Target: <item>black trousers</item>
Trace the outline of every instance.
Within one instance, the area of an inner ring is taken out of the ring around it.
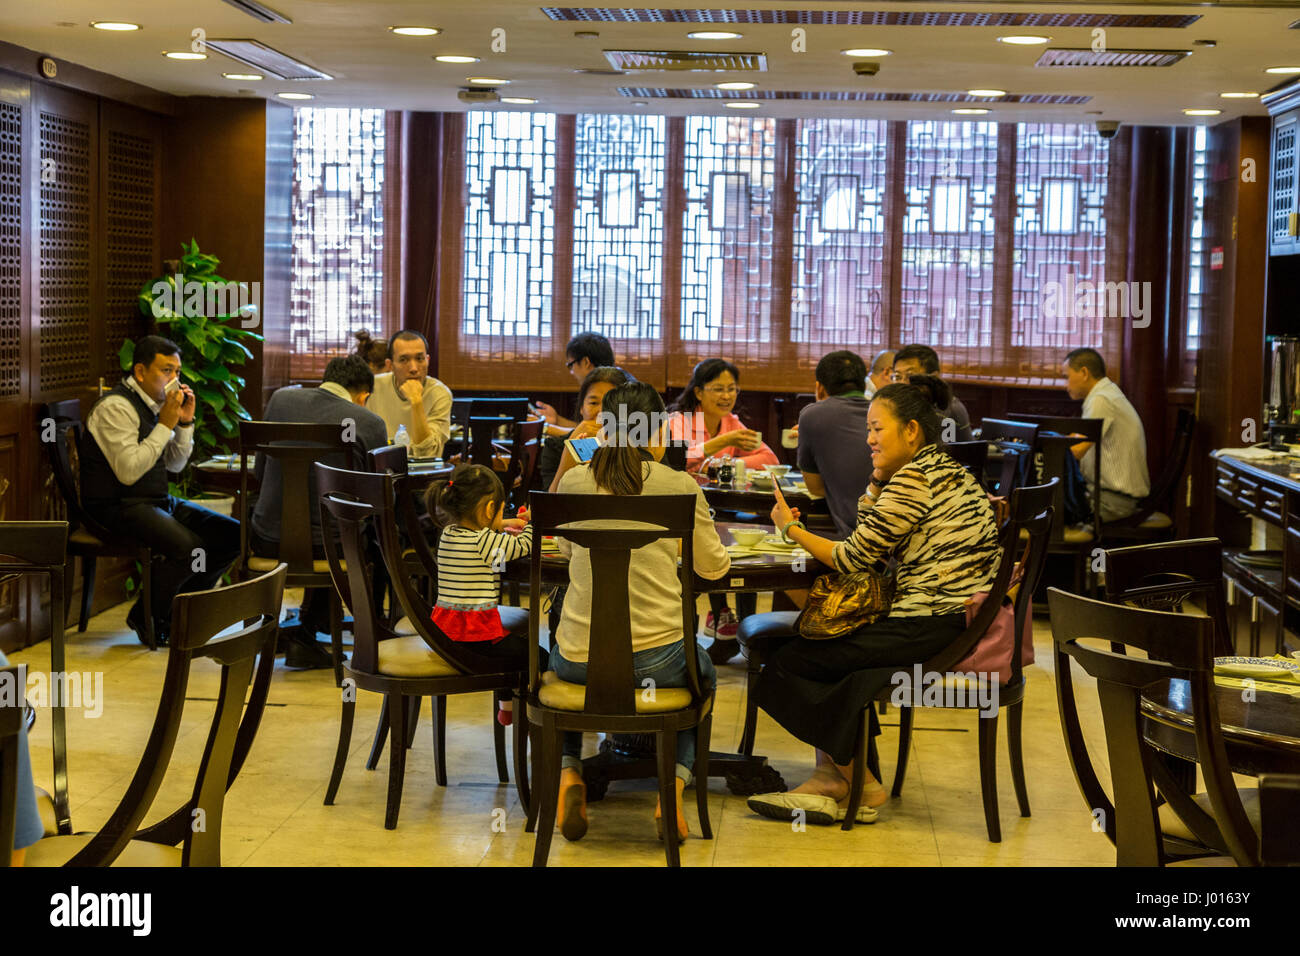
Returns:
[[[830,754],[842,766],[852,761],[858,725],[863,708],[890,684],[894,672],[925,661],[955,641],[965,627],[965,613],[936,616],[886,618],[840,638],[824,640],[791,639],[772,653],[755,689],[757,704],[794,736]]]
[[[92,515],[116,535],[137,540],[151,547],[155,556],[152,572],[152,614],[165,630],[170,625],[172,601],[176,594],[212,589],[239,555],[240,526],[236,520],[172,496],[165,502],[144,502],[124,503],[113,507],[99,506],[91,510]]]

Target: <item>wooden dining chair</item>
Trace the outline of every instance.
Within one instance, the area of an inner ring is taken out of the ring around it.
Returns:
[[[325,560],[314,558],[311,515],[315,502],[312,465],[329,457],[353,467],[358,463],[357,447],[353,442],[345,441],[341,425],[329,423],[297,423],[240,421],[240,557],[236,564],[240,576],[264,572],[280,563],[288,565],[287,587],[329,588],[331,646],[336,686],[341,686],[343,654],[342,633],[347,624]],[[250,459],[256,453],[262,461],[279,463],[282,505],[278,553],[275,558],[257,556],[251,552],[250,538],[253,503],[249,494]],[[314,634],[306,634],[306,640],[314,640]]]
[[[543,602],[541,548],[533,548],[530,559],[529,642],[530,653],[526,705],[536,768],[533,785],[536,807],[525,828],[536,835],[533,866],[546,866],[555,823],[561,767],[561,738],[566,731],[654,735],[658,760],[658,781],[668,866],[677,867],[681,860],[673,822],[676,818],[676,733],[694,728],[696,735],[695,786],[701,835],[712,840],[707,797],[710,733],[714,691],[704,689],[700,681],[695,631],[692,553],[696,495],[638,496],[555,494],[536,492],[530,498],[535,541],[551,534],[590,550],[592,607],[586,685],[562,681],[551,671],[541,673],[537,651]],[[678,575],[681,592],[681,618],[688,686],[684,688],[657,688],[649,695],[634,680],[629,581],[631,552],[664,539],[678,539],[681,550]],[[592,520],[624,523],[624,527],[579,527]]]
[[[546,422],[541,420],[514,422],[511,427],[510,464],[505,474],[501,476],[512,510],[527,504],[537,473]]]
[[[1200,602],[1214,624],[1214,655],[1230,656],[1235,653],[1229,628],[1222,570],[1222,545],[1218,538],[1200,538],[1107,549],[1104,553],[1104,575],[1107,599],[1112,602],[1129,604],[1146,609],[1182,612],[1189,598]]]
[[[180,594],[173,601],[168,660],[158,707],[143,755],[121,800],[98,832],[45,838],[27,849],[26,866],[220,866],[224,799],[249,753],[263,712],[273,667],[278,618],[288,568],[282,564],[263,575],[226,588]],[[196,659],[210,659],[221,667],[220,687],[191,798],[156,823],[142,830],[138,826],[151,808],[166,774],[177,770],[171,763],[184,711],[193,664]]]
[[[8,576],[47,575],[50,581],[50,669],[52,674],[59,675],[66,673],[65,652],[64,582],[69,524],[62,521],[0,521],[0,580]],[[52,703],[52,758],[54,773],[53,795],[42,811],[52,814],[56,834],[72,834],[69,808],[65,702],[61,693]],[[5,844],[0,840],[0,856]]]
[[[1058,706],[1068,754],[1087,807],[1116,848],[1117,866],[1162,866],[1197,854],[1228,854],[1240,865],[1260,865],[1260,840],[1233,780],[1220,725],[1213,673],[1214,622],[1209,618],[1141,609],[1098,601],[1049,587],[1048,594],[1054,645]],[[1142,694],[1145,688],[1171,680],[1185,680],[1195,716],[1196,753],[1207,791],[1194,798],[1183,789],[1143,737]],[[1072,658],[1096,681],[1104,728],[1114,801],[1107,795],[1093,765],[1080,722],[1071,669]],[[1125,645],[1145,652],[1145,659],[1079,643],[1090,639]],[[1157,792],[1166,804],[1159,806]]]
[[[139,563],[141,570],[140,600],[146,612],[143,616],[145,644],[152,650],[157,648],[151,604],[153,551],[148,546],[113,534],[85,511],[81,506],[79,465],[81,450],[87,440],[93,441],[82,422],[80,402],[76,398],[41,405],[40,420],[52,426],[53,441],[44,442],[54,479],[65,505],[69,529],[67,550],[70,555],[81,562],[82,584],[77,633],[86,632],[93,600],[97,562],[100,557],[126,557]],[[64,619],[70,609],[71,587],[65,580],[63,588]]]
[[[1266,774],[1259,778],[1261,825],[1261,863],[1266,866],[1300,866],[1300,774]]]
[[[501,661],[476,653],[472,646],[451,641],[431,621],[432,610],[406,577],[396,522],[396,500],[410,493],[400,476],[356,472],[316,465],[323,534],[333,584],[354,612],[354,651],[344,671],[350,687],[384,694],[388,716],[390,766],[385,828],[394,830],[399,815],[412,708],[426,695],[434,700],[433,740],[436,783],[446,787],[446,697],[451,694],[508,691],[517,697],[524,683],[524,671],[502,671]],[[396,595],[416,634],[400,635],[380,616],[373,600],[370,580],[373,573],[365,556],[365,523],[373,525]],[[339,741],[324,803],[333,805],[345,769],[355,711],[355,693],[344,693]],[[515,709],[516,781],[522,806],[528,807],[525,743],[519,709]],[[491,709],[499,781],[508,784],[504,728],[497,722],[495,698]],[[523,611],[514,619],[503,613],[503,625],[522,627]]]
[[[1161,472],[1152,484],[1150,493],[1140,502],[1136,511],[1128,517],[1104,523],[1102,532],[1107,541],[1119,543],[1165,540],[1171,538],[1175,532],[1172,516],[1175,510],[1177,493],[1190,453],[1196,422],[1195,412],[1185,407],[1179,409],[1173,438]]]
[[[945,452],[975,477],[980,486],[987,491],[988,487],[986,476],[988,461],[988,443],[982,440],[963,442],[953,442],[945,443],[942,447]]]
[[[19,734],[28,733],[24,724],[25,692],[0,694],[0,869],[11,866],[16,828],[20,739]],[[24,671],[16,666],[0,666],[0,687],[17,689],[22,688]]]
[[[1039,429],[1036,424],[1003,419],[985,418],[981,424],[981,439],[997,447],[1002,459],[995,479],[990,480],[989,492],[1009,500],[1010,493],[1022,483],[1035,484],[1035,479],[1029,472]]]

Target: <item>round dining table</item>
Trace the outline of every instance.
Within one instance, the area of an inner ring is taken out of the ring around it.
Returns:
[[[770,513],[775,503],[775,493],[770,483],[756,484],[748,477],[744,483],[723,484],[700,475],[695,475],[711,508],[740,515],[754,515],[747,521],[737,518],[741,523],[755,524],[767,524],[770,519]],[[821,515],[830,516],[825,499],[811,495],[797,473],[790,473],[781,482],[781,491],[788,505],[800,511],[802,516]]]
[[[817,576],[830,570],[800,549],[778,549],[773,543],[761,543],[756,549],[739,546],[732,535],[735,529],[754,530],[754,524],[746,522],[720,522],[715,526],[731,557],[731,569],[722,579],[710,580],[694,575],[695,593],[778,591],[809,588]],[[584,759],[584,776],[589,800],[601,800],[611,780],[653,777],[658,772],[653,747],[642,735],[615,735],[607,738],[599,754]],[[710,751],[708,776],[724,778],[731,793],[743,796],[786,789],[783,778],[762,756]],[[565,586],[569,582],[567,558],[557,552],[550,552],[544,545],[541,564],[543,588]],[[529,586],[530,560],[522,559],[508,564],[502,575],[502,583]]]
[[[1269,691],[1269,682],[1257,681],[1251,694],[1244,694],[1241,684],[1216,684],[1215,691],[1222,733],[1229,763],[1234,772],[1255,776],[1267,773],[1300,774],[1300,692]],[[1186,680],[1172,680],[1155,685],[1144,694],[1142,700],[1143,733],[1146,741],[1158,750],[1188,762],[1196,762],[1197,756],[1190,687]]]

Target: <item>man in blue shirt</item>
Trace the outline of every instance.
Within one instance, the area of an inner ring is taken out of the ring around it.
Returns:
[[[864,394],[867,378],[866,364],[856,353],[844,350],[829,353],[820,360],[816,368],[815,403],[804,408],[799,417],[797,461],[810,493],[825,497],[839,538],[846,538],[855,527],[859,499],[865,491],[873,470],[871,453],[867,443],[867,417],[869,402]]]

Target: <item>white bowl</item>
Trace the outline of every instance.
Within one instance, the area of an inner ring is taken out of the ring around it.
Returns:
[[[774,479],[771,475],[760,472],[756,472],[749,475],[750,484],[754,487],[763,490],[767,490],[773,488]]]
[[[791,469],[791,465],[781,464],[770,464],[765,466],[766,471],[776,479],[784,478]]]
[[[734,541],[738,544],[747,548],[751,548],[759,544],[767,536],[768,532],[760,527],[755,529],[732,529],[731,534]]]

